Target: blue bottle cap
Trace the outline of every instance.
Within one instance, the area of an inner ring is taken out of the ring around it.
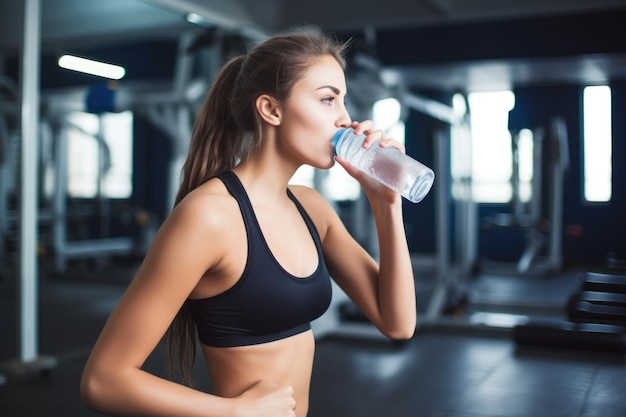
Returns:
[[[335,147],[336,148],[339,140],[345,131],[346,131],[352,128],[341,128],[334,134],[331,141],[334,148]]]

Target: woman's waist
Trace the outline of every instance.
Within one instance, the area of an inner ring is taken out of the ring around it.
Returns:
[[[311,373],[314,351],[314,339],[311,330],[273,342],[254,345],[231,347],[210,347],[202,344],[203,351],[211,376],[212,384],[217,395],[229,397],[237,396],[262,379],[292,386],[298,395],[298,390],[305,390],[307,397]]]

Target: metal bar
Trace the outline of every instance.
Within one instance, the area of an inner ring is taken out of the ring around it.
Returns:
[[[444,122],[448,123],[453,126],[457,126],[464,123],[464,117],[457,114],[453,108],[440,102],[417,95],[413,93],[408,93],[403,96],[403,103],[413,109],[419,111]]]
[[[37,294],[38,290],[37,265],[37,168],[38,142],[39,110],[40,11],[40,0],[25,0],[24,35],[21,88],[22,93],[21,114],[21,131],[22,135],[21,150],[21,193],[20,208],[21,212],[20,229],[20,289],[19,293],[20,317],[20,358],[22,362],[34,361],[38,354],[38,321]]]
[[[117,253],[120,254],[126,254],[132,251],[134,247],[134,243],[132,238],[121,237],[117,238],[108,238],[88,240],[66,241],[62,247],[64,258],[89,257],[99,255],[103,256]]]
[[[220,4],[225,2],[213,2],[213,5],[206,5],[198,2],[186,0],[141,0],[139,1],[169,10],[175,13],[187,14],[191,12],[195,13],[206,20],[205,24],[210,25],[214,25],[231,31],[240,33],[254,40],[264,39],[267,35],[263,30],[256,28],[252,21],[251,23],[247,16],[237,11],[233,16],[233,10],[223,10]],[[247,22],[247,24],[242,24],[242,21]]]

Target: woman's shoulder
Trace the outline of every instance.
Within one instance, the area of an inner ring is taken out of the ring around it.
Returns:
[[[211,229],[218,231],[228,227],[236,217],[239,212],[237,201],[229,194],[222,182],[217,179],[211,179],[189,193],[174,209],[170,215],[170,220],[187,226],[192,228]]]

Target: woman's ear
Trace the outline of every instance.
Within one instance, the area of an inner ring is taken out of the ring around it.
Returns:
[[[281,121],[281,111],[279,103],[269,95],[265,94],[260,96],[256,100],[256,107],[257,111],[264,121],[265,121],[271,125],[276,126],[280,125]]]

